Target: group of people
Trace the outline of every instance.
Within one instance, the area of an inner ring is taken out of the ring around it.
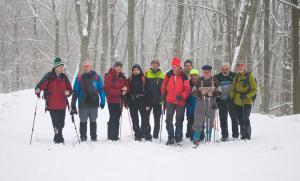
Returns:
[[[186,112],[187,124],[187,130],[185,136],[191,140],[197,147],[201,141],[210,142],[213,129],[217,126],[216,112],[219,108],[219,114],[221,127],[222,141],[229,141],[228,120],[228,112],[232,123],[232,138],[237,140],[241,134],[241,139],[251,139],[251,133],[250,116],[252,105],[256,95],[256,82],[252,73],[246,71],[246,65],[242,63],[237,64],[237,73],[231,72],[229,64],[225,63],[221,66],[220,73],[213,75],[211,65],[203,65],[201,75],[199,70],[193,68],[192,60],[186,60],[182,68],[180,58],[174,57],[171,63],[171,69],[165,74],[161,71],[159,60],[153,60],[150,65],[150,69],[144,72],[141,66],[137,64],[133,65],[131,75],[127,78],[123,72],[123,66],[121,62],[115,62],[114,66],[105,74],[103,84],[101,76],[92,70],[92,62],[87,60],[82,63],[82,73],[78,74],[74,82],[73,89],[64,71],[64,64],[60,58],[54,58],[54,66],[51,72],[47,73],[37,85],[34,92],[39,98],[42,91],[46,104],[46,108],[50,113],[54,130],[54,143],[64,143],[63,132],[66,110],[68,106],[72,115],[79,114],[80,122],[80,141],[87,141],[87,129],[89,120],[91,141],[97,141],[97,120],[99,106],[102,110],[108,103],[109,117],[107,125],[107,136],[108,140],[116,141],[120,139],[120,120],[123,109],[129,109],[135,141],[158,139],[161,128],[161,118],[165,117],[168,140],[166,145],[181,144],[183,137],[183,125]],[[154,122],[153,131],[151,132],[150,116],[153,111]],[[68,99],[69,95],[73,97],[69,107]],[[173,119],[175,115],[175,129]]]

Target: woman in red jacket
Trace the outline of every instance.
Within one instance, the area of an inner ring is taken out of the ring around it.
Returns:
[[[122,72],[122,68],[123,66],[121,62],[116,62],[113,68],[111,68],[105,76],[104,83],[104,89],[106,93],[109,111],[110,116],[108,124],[108,140],[116,141],[120,138],[118,138],[119,132],[119,123],[122,112],[123,104],[124,106],[125,96],[128,91],[128,84],[125,76]]]
[[[58,144],[60,143],[64,143],[64,139],[62,133],[65,123],[65,119],[66,107],[68,106],[68,102],[67,97],[71,96],[72,88],[67,76],[63,73],[64,71],[64,64],[60,58],[55,58],[54,62],[54,66],[51,72],[48,72],[37,85],[35,89],[35,93],[39,98],[42,90],[44,93],[44,98],[46,102],[46,108],[50,113],[54,130],[55,135],[54,136],[54,142]]]
[[[187,99],[190,93],[190,86],[189,82],[188,77],[182,70],[180,66],[180,58],[174,57],[172,61],[172,68],[165,76],[161,89],[162,100],[166,102],[167,113],[166,118],[166,126],[168,134],[168,140],[167,145],[171,145],[175,143],[175,141],[178,145],[182,141],[183,133],[182,134],[184,115],[186,99]],[[176,111],[176,124],[175,122],[176,127],[175,134],[174,132],[173,117]]]

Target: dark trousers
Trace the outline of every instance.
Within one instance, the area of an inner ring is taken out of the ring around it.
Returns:
[[[170,139],[174,139],[174,137],[177,142],[179,141],[182,141],[183,133],[183,128],[184,112],[185,108],[184,106],[180,106],[173,104],[167,103],[167,110],[166,123],[166,127],[168,134],[168,138]],[[173,118],[175,113],[176,111],[176,120],[175,127],[176,125],[175,134],[174,131]]]
[[[64,128],[65,122],[65,118],[66,110],[49,110],[52,121],[53,129],[54,127],[55,134],[62,134],[62,129]]]
[[[235,105],[236,113],[241,130],[242,139],[246,139],[244,138],[250,139],[251,137],[251,130],[250,119],[249,119],[252,107],[252,105],[245,104],[244,106]]]
[[[135,137],[137,138],[141,138],[143,137],[147,139],[151,139],[152,137],[150,133],[151,129],[149,122],[149,121],[146,117],[146,109],[144,101],[144,97],[140,97],[130,101],[129,105],[130,113],[132,120],[133,125],[133,129],[135,133]],[[140,112],[141,120],[141,127],[139,124],[139,114]]]
[[[108,124],[108,140],[113,140],[115,141],[119,139],[118,137],[119,135],[119,129],[120,119],[122,111],[121,105],[120,103],[114,104],[116,103],[108,103],[108,107],[110,116]]]
[[[154,122],[153,136],[154,138],[158,138],[158,136],[160,129],[160,120],[162,113],[162,106],[159,104],[157,104],[155,105],[151,107],[150,106],[150,110],[146,111],[146,118],[149,123],[150,121],[150,115],[152,110],[153,110]],[[150,128],[151,130],[151,127]]]
[[[222,138],[228,138],[229,135],[228,130],[228,112],[229,114],[231,119],[232,131],[232,136],[233,138],[237,138],[239,137],[238,122],[237,117],[235,111],[235,106],[231,100],[220,100],[219,103],[219,115],[220,119],[221,129]]]
[[[192,129],[194,122],[194,115],[187,115],[187,128],[186,137],[191,139],[192,141],[193,135],[193,127]]]

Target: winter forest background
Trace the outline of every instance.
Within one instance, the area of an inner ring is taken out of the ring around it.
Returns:
[[[298,0],[157,0],[16,0],[0,0],[0,92],[4,93],[24,89],[33,88],[42,75],[51,69],[53,57],[60,56],[65,61],[67,74],[72,79],[77,72],[81,62],[86,58],[90,58],[94,62],[95,70],[103,75],[115,61],[122,61],[125,65],[125,71],[127,75],[133,63],[140,63],[144,69],[149,67],[150,60],[160,59],[164,72],[169,68],[171,57],[177,56],[183,59],[192,59],[196,68],[200,68],[203,64],[210,64],[214,66],[214,70],[216,74],[222,62],[228,62],[233,66],[238,62],[247,62],[248,70],[253,72],[258,81],[259,91],[254,107],[255,111],[268,114],[283,115],[294,113],[300,113],[300,97],[299,30],[300,5]]]

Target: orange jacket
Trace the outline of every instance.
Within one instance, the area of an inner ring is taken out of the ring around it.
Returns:
[[[168,103],[175,104],[181,106],[185,106],[186,102],[186,100],[190,94],[190,86],[188,78],[188,77],[181,69],[177,75],[174,75],[173,71],[171,69],[165,76],[162,85],[161,90],[161,94],[166,96],[166,102]],[[178,100],[178,96],[182,98]]]

